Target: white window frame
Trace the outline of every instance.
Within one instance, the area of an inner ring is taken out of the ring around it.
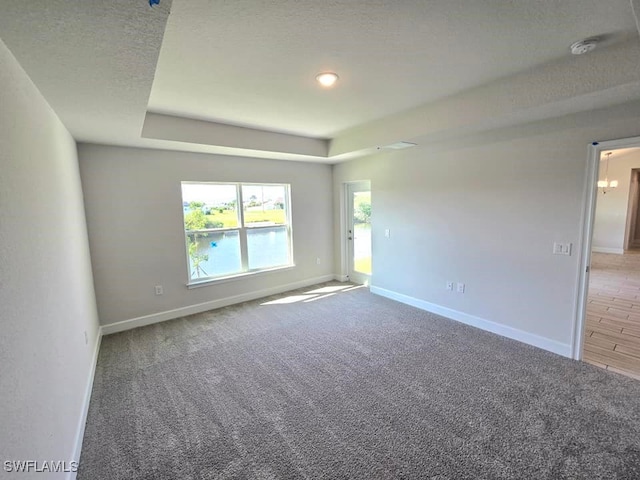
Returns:
[[[291,217],[290,184],[284,183],[220,182],[182,181],[181,185],[187,184],[196,185],[235,185],[236,192],[238,227],[227,227],[193,230],[187,230],[184,221],[184,211],[183,215],[183,232],[185,244],[187,275],[187,287],[195,288],[215,283],[221,283],[268,272],[285,270],[295,267],[293,252],[293,238]],[[191,278],[191,266],[189,254],[189,246],[188,235],[192,234],[216,232],[226,232],[229,231],[238,231],[240,244],[241,271],[231,274],[211,275],[194,279]],[[257,186],[284,187],[285,223],[274,225],[246,226],[244,216],[244,200],[242,196],[242,186]],[[287,234],[288,260],[287,264],[271,267],[249,269],[248,242],[247,235],[249,230],[269,229],[275,227],[285,227]]]

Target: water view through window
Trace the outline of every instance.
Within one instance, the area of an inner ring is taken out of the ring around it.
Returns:
[[[226,184],[182,182],[182,189],[184,219],[190,280],[197,281],[292,265],[291,234],[289,215],[289,186],[269,184]]]

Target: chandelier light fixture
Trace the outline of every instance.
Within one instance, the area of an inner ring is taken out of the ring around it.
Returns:
[[[608,189],[612,189],[618,187],[618,180],[613,180],[609,181],[608,176],[609,160],[612,152],[605,153],[606,157],[605,176],[604,180],[598,180],[597,185],[602,191],[603,195],[607,193]]]

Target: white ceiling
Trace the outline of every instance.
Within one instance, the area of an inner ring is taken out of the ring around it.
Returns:
[[[427,141],[433,137],[519,123],[640,100],[640,42],[630,0],[428,0],[296,0],[262,1],[164,0],[151,9],[147,0],[50,0],[39,2],[0,0],[0,36],[78,141],[275,158],[331,162],[352,157],[399,140]],[[589,55],[572,58],[567,48],[572,42],[592,35],[605,37],[602,47]],[[341,76],[334,90],[319,89],[314,80],[316,72],[334,70]]]
[[[159,8],[151,9],[146,1],[119,0],[99,1],[54,0],[36,1],[0,0],[0,39],[6,44],[76,139],[104,143],[134,142],[139,140],[169,8],[169,2]]]
[[[603,34],[626,35],[637,32],[628,0],[524,0],[516,1],[494,0],[471,1],[467,0],[355,0],[335,1],[299,0],[218,2],[207,0],[175,1],[167,26],[149,102],[149,111],[299,134],[306,136],[329,138],[346,129],[414,107],[568,55],[570,44],[585,37]],[[321,71],[335,71],[341,78],[332,90],[320,89],[313,78]]]

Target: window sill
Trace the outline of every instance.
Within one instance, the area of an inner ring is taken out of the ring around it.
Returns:
[[[274,272],[279,272],[294,269],[296,264],[292,264],[273,268],[260,270],[259,271],[245,272],[224,277],[213,278],[200,281],[193,281],[186,284],[187,288],[190,289],[198,288],[235,281],[248,278],[246,277],[260,276],[264,274],[268,274]]]

